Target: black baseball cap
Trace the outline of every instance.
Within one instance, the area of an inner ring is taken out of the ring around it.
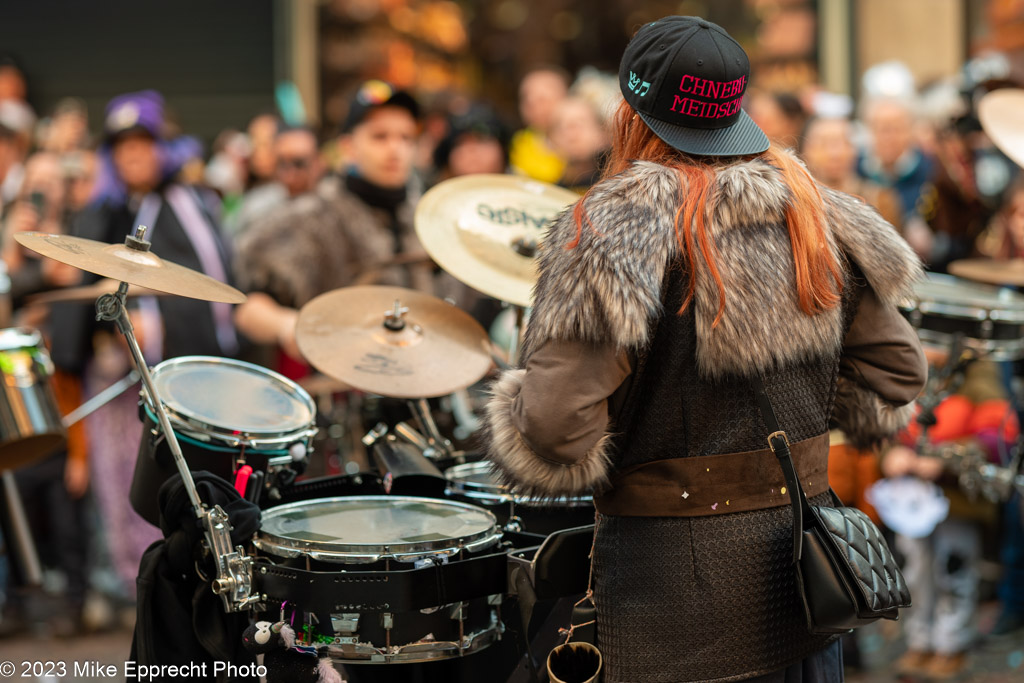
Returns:
[[[669,16],[643,26],[627,46],[620,65],[619,82],[624,98],[659,138],[676,149],[690,154],[726,156],[756,154],[769,149],[768,138],[740,106],[751,74],[749,60],[743,48],[719,26],[702,18],[686,16]]]
[[[366,118],[371,111],[384,106],[396,106],[408,110],[414,119],[419,119],[419,107],[414,97],[406,91],[398,89],[391,84],[380,80],[371,80],[363,83],[352,97],[347,115],[341,128],[341,133],[348,133]]]

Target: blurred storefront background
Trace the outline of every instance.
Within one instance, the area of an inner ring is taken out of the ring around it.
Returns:
[[[996,51],[1007,54],[1014,72],[1024,68],[1024,0],[608,0],[598,3],[572,0],[246,0],[147,2],[112,0],[96,3],[41,0],[8,4],[0,28],[0,46],[27,66],[31,103],[39,112],[51,109],[62,96],[82,97],[94,114],[115,93],[146,87],[162,90],[172,111],[207,141],[226,125],[258,110],[276,107],[330,127],[342,119],[350,90],[364,78],[379,77],[413,89],[426,100],[459,92],[486,99],[514,117],[517,80],[531,67],[554,63],[574,74],[586,65],[613,73],[628,38],[642,23],[670,13],[700,15],[722,25],[744,45],[754,61],[754,86],[796,94],[813,86],[858,98],[859,77],[873,64],[896,59],[908,65],[919,85],[958,74],[966,60]]]

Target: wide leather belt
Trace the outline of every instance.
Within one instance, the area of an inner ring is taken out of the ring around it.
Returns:
[[[601,514],[617,516],[668,517],[713,516],[790,505],[790,500],[780,465],[769,448],[756,451],[660,460],[635,466],[612,474],[610,490],[595,497],[595,506]],[[791,444],[791,454],[806,496],[810,498],[829,490],[827,472],[830,435],[824,434]]]

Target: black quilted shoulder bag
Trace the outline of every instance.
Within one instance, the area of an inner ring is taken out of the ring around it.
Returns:
[[[762,417],[769,430],[768,444],[780,463],[792,503],[794,523],[794,563],[798,588],[810,632],[816,634],[842,633],[883,618],[898,620],[899,609],[911,606],[909,589],[895,559],[876,525],[860,510],[850,507],[813,506],[808,503],[791,458],[788,437],[780,427],[760,377],[755,377],[753,383]]]

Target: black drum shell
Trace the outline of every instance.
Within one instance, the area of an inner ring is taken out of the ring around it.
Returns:
[[[159,526],[158,490],[166,480],[178,473],[172,454],[166,440],[148,411],[141,409],[140,416],[144,428],[129,495],[130,505],[141,517],[155,526]],[[208,471],[233,484],[233,478],[242,454],[240,450],[234,453],[218,452],[178,439],[186,463],[191,471]],[[251,449],[244,453],[244,462],[257,471],[267,472],[270,466],[270,455]]]
[[[428,613],[423,610],[411,611],[392,611],[391,646],[398,646],[412,644],[431,634],[437,642],[459,641],[461,637],[459,621],[451,618],[452,605],[443,605]],[[413,569],[413,564],[390,560],[353,564],[319,561],[303,556],[292,558],[280,558],[265,552],[257,551],[260,556],[270,559],[277,565],[318,572],[369,571],[392,571]],[[389,640],[383,621],[385,610],[361,609],[357,634],[359,641],[383,648]],[[463,627],[465,635],[492,627],[492,607],[485,596],[465,602]],[[294,609],[297,621],[301,621],[303,613],[315,614],[318,623],[317,630],[322,633],[343,636],[350,634],[333,633],[333,629],[325,628],[324,624],[330,624],[331,611],[318,604],[301,605],[289,602],[284,617],[289,620]],[[268,605],[272,611],[259,615],[257,619],[276,621],[281,618],[280,605]],[[371,664],[367,660],[352,658],[337,661],[347,664]],[[457,553],[448,562],[457,562],[466,553]],[[492,548],[481,552],[485,554],[495,552]],[[298,632],[300,625],[295,627]]]

